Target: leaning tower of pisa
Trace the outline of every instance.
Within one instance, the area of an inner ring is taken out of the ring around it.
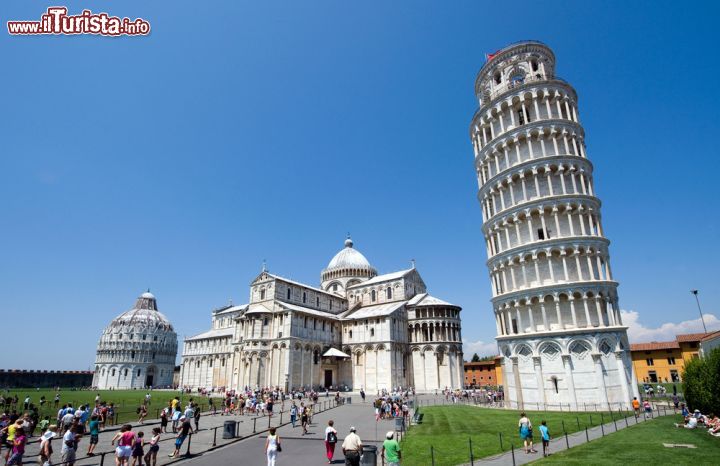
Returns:
[[[613,278],[609,258],[609,242],[603,234],[599,201],[593,186],[593,166],[586,153],[583,128],[578,117],[577,94],[570,84],[556,76],[554,52],[541,42],[527,41],[509,46],[490,56],[477,75],[474,89],[480,105],[470,126],[483,220],[482,230],[486,243],[499,350],[502,356],[505,397],[511,407],[526,408],[605,409],[626,406],[637,393],[627,337],[618,306],[617,283]]]

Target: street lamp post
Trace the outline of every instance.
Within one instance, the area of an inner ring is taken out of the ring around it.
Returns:
[[[691,292],[695,297],[697,305],[701,318],[702,326],[703,324],[704,333],[708,333],[705,325],[704,318],[699,300],[698,294],[698,290],[696,288],[695,290],[691,290]]]

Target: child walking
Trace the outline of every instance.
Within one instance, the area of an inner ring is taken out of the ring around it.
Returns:
[[[151,431],[153,435],[149,443],[150,447],[147,453],[144,458],[146,466],[157,466],[157,453],[159,449],[158,443],[161,437],[162,430],[158,426]]]
[[[132,457],[132,466],[136,466],[136,460],[137,462],[137,466],[143,466],[144,448],[144,432],[141,431],[137,433],[137,437],[133,446]]]
[[[539,429],[541,433],[542,442],[543,448],[543,456],[546,457],[550,455],[549,448],[550,434],[545,420],[543,420]]]

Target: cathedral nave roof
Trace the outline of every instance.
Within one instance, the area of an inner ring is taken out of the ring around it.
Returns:
[[[368,285],[372,285],[401,278],[405,276],[409,273],[416,269],[409,269],[396,272],[376,276],[371,279],[349,286],[348,289],[355,288],[363,287]]]
[[[214,338],[231,337],[233,336],[234,330],[233,328],[226,328],[222,329],[215,329],[208,331],[186,338],[185,341],[190,341],[208,339]]]
[[[389,315],[391,314],[406,304],[406,301],[401,301],[395,302],[370,306],[361,307],[357,311],[348,313],[342,316],[343,320],[351,320],[372,318]]]

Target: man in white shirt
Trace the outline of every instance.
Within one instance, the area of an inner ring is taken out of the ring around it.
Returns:
[[[362,452],[362,442],[360,438],[356,433],[356,427],[350,427],[350,434],[346,436],[342,445],[342,450],[346,460],[346,465],[353,466],[359,466],[360,462],[360,456]]]
[[[63,442],[61,452],[61,462],[65,465],[69,466],[73,466],[76,459],[76,435],[73,429],[69,429],[63,436]]]

